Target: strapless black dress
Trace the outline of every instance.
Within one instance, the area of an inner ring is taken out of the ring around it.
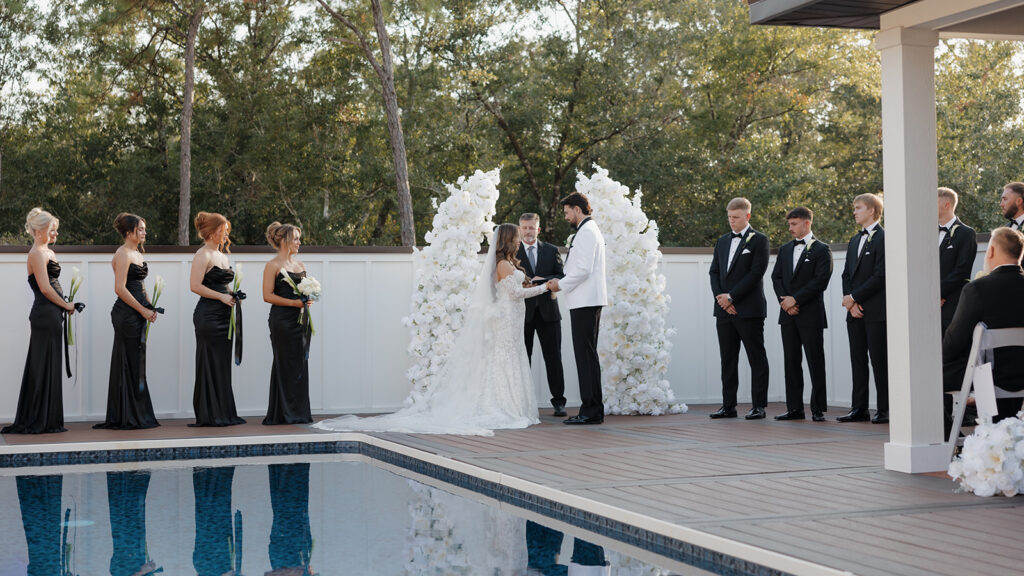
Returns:
[[[226,426],[246,423],[237,414],[232,388],[232,341],[228,339],[231,307],[218,300],[201,297],[194,310],[193,318],[196,340],[196,366],[193,405],[197,422],[189,426]],[[204,274],[203,285],[217,292],[226,293],[230,291],[228,286],[234,279],[234,271],[215,266]]]
[[[97,424],[93,428],[118,429],[142,429],[160,426],[154,414],[145,371],[146,344],[141,341],[146,325],[146,319],[119,297],[115,302],[111,311],[111,319],[114,331],[114,338],[110,366],[106,418],[103,423]],[[152,308],[143,283],[148,274],[148,265],[144,262],[142,266],[130,263],[125,287],[137,301],[147,308]]]
[[[272,305],[268,319],[273,355],[267,416],[262,423],[266,425],[302,424],[312,422],[309,397],[308,362],[305,355],[303,336],[306,327],[298,322],[302,309]],[[294,300],[300,299],[281,274],[277,276],[273,293],[283,298]],[[297,285],[305,276],[305,272],[297,274],[288,273]]]
[[[49,300],[41,292],[34,276],[28,276],[28,282],[35,296],[29,317],[31,329],[29,347],[14,423],[2,429],[0,433],[34,434],[39,433],[64,432],[62,389],[63,322],[64,310]],[[48,261],[47,272],[50,284],[59,296],[64,296],[58,279],[62,268],[56,261]]]

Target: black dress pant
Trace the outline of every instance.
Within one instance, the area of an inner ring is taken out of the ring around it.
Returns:
[[[526,320],[524,325],[526,350],[532,364],[532,355],[535,331],[538,337],[545,364],[547,380],[551,396],[551,402],[553,406],[563,406],[567,403],[564,394],[564,376],[561,355],[561,324],[559,320],[551,321],[545,321],[540,314],[535,312],[532,318]]]
[[[570,311],[571,325],[574,353],[578,373],[580,392],[582,404],[578,416],[590,419],[603,419],[604,414],[601,384],[601,372],[597,347],[600,317],[602,306],[576,308]]]
[[[742,318],[735,316],[718,317],[716,325],[720,350],[723,404],[725,409],[735,409],[737,402],[739,353],[741,345],[745,350],[752,372],[751,392],[753,407],[766,408],[767,402],[769,379],[769,366],[764,343],[764,318]]]
[[[867,410],[869,403],[869,354],[871,367],[875,379],[877,410],[885,412],[889,411],[887,347],[886,322],[868,322],[863,319],[851,318],[847,322],[850,350],[852,377],[852,410]]]
[[[803,356],[806,355],[811,381],[810,409],[814,413],[823,413],[827,411],[825,356],[823,341],[823,332],[824,328],[820,322],[791,322],[781,324],[781,330],[784,354],[787,411],[803,411],[803,400],[804,381],[802,365]]]

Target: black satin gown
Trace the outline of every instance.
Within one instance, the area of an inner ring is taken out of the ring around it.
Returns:
[[[141,315],[119,297],[111,309],[111,319],[114,331],[114,338],[110,366],[106,418],[103,423],[96,424],[94,428],[129,430],[150,428],[160,426],[154,414],[145,371],[146,344],[141,341],[147,322]],[[128,270],[125,287],[138,302],[147,308],[152,308],[143,283],[148,274],[148,265],[144,262],[142,266],[131,263]]]
[[[110,562],[110,576],[132,576],[136,574],[154,574],[156,569],[143,571],[148,562],[146,522],[146,501],[151,473],[144,471],[121,472],[107,471],[106,477],[112,546],[113,551]]]
[[[29,316],[31,330],[29,347],[14,423],[2,429],[1,433],[33,434],[41,433],[64,432],[62,389],[63,326],[64,310],[49,300],[40,290],[33,274],[27,278],[35,297]],[[57,262],[52,260],[47,263],[47,273],[51,287],[63,298],[63,293],[58,278],[62,269]]]
[[[63,525],[61,516],[62,506],[62,475],[49,475],[47,476],[16,476],[16,485],[24,532],[28,550],[28,562],[27,571],[21,573],[30,576],[59,576],[67,573],[62,558],[62,538],[67,529]]]
[[[309,395],[308,361],[305,356],[303,336],[306,327],[298,322],[302,309],[272,305],[268,319],[273,356],[267,417],[262,421],[264,425],[303,424],[312,422]],[[282,298],[296,300],[300,298],[284,279],[282,275],[278,275],[274,288],[274,293]],[[288,273],[297,285],[305,276],[305,272],[297,273]]]
[[[226,426],[246,423],[237,414],[232,388],[232,341],[228,339],[231,307],[218,300],[201,297],[194,310],[193,318],[196,340],[196,367],[193,403],[196,421],[192,426]],[[203,285],[219,293],[229,293],[229,284],[235,279],[233,270],[214,266],[204,274]]]
[[[295,463],[291,464],[269,464],[270,495],[273,517],[268,550],[271,567],[273,571],[302,568],[301,574],[311,574],[309,567],[312,548],[312,540],[309,513],[309,463]]]
[[[193,468],[193,481],[195,512],[195,535],[193,555],[193,566],[198,576],[220,576],[238,568],[235,574],[240,574],[243,530],[241,513],[232,514],[232,486],[235,467]]]

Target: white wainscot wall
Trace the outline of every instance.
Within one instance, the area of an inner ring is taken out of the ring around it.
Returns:
[[[410,254],[367,252],[318,252],[314,248],[301,254],[310,274],[321,280],[324,299],[311,308],[316,332],[310,351],[310,398],[314,414],[367,413],[392,411],[400,406],[410,387],[404,374],[409,364],[406,350],[410,334],[400,320],[408,314],[413,281],[412,258]],[[708,273],[712,256],[667,250],[662,264],[672,302],[667,324],[677,330],[668,376],[678,400],[693,404],[720,402],[720,364]],[[151,328],[147,357],[149,386],[158,417],[192,418],[195,344],[191,313],[198,298],[187,289],[191,254],[152,253],[146,256],[150,268],[149,289],[156,274],[168,283],[159,305],[168,311]],[[77,320],[77,346],[70,349],[74,376],[64,382],[64,409],[68,421],[102,420],[105,413],[112,334],[109,312],[115,298],[109,251],[59,253],[62,286],[69,286],[72,267],[79,266],[86,279],[77,299],[89,306]],[[242,366],[234,367],[233,384],[239,414],[252,417],[265,415],[272,358],[267,321],[269,306],[260,297],[263,265],[271,254],[247,253],[231,256],[232,265],[243,264],[245,348]],[[32,303],[23,253],[0,253],[0,270],[7,281],[0,285],[0,368],[0,423],[13,420],[29,339],[28,312]],[[850,363],[842,299],[841,274],[846,253],[836,250],[833,276],[826,294],[829,327],[825,332],[829,406],[849,407],[851,394]],[[769,401],[784,401],[783,355],[774,296],[769,275],[775,261],[773,256],[764,282],[769,309],[765,332],[771,370]],[[567,309],[563,311],[563,360],[569,405],[579,404]],[[549,398],[539,343],[535,342],[534,375],[542,408]],[[750,402],[749,367],[741,352],[739,402]],[[805,369],[805,403],[810,397],[810,381]],[[979,269],[985,245],[981,245],[975,268]]]

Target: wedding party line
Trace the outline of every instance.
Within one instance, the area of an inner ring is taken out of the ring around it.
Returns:
[[[573,345],[583,407],[565,424],[600,424],[605,416],[598,337],[602,310],[609,302],[605,284],[604,241],[586,196],[577,193],[563,199],[567,221],[577,229],[564,262],[557,246],[539,240],[540,219],[532,213],[495,229],[477,286],[463,289],[477,295],[455,337],[445,368],[432,376],[432,386],[397,413],[365,420],[350,416],[319,423],[321,428],[480,434],[496,429],[523,427],[539,422],[530,371],[534,337],[539,339],[555,416],[566,416],[559,307],[552,295],[564,291],[572,325]],[[725,207],[731,231],[716,242],[710,273],[721,362],[722,406],[711,418],[736,418],[739,350],[745,349],[751,369],[751,421],[767,416],[768,362],[764,347],[764,321],[768,312],[762,281],[768,269],[768,237],[749,226],[752,204],[739,197]],[[201,297],[192,316],[196,334],[196,370],[193,405],[199,427],[240,424],[231,388],[231,362],[242,360],[241,271],[230,267],[230,223],[222,215],[203,212],[194,223],[204,243],[192,260],[190,289]],[[793,240],[780,248],[771,279],[778,302],[784,357],[786,409],[776,420],[804,419],[803,355],[811,377],[810,411],[813,421],[823,420],[826,412],[823,332],[827,326],[823,295],[832,273],[831,249],[812,234],[813,211],[800,206],[785,214]],[[63,431],[61,360],[67,365],[67,346],[74,343],[73,314],[83,312],[83,303],[74,300],[82,279],[73,275],[67,299],[57,280],[61,269],[49,244],[56,240],[59,222],[49,213],[37,208],[27,216],[26,229],[36,241],[28,257],[29,283],[36,298],[30,317],[32,332],[15,422],[3,433]],[[888,422],[885,328],[884,249],[881,196],[866,194],[853,199],[853,218],[860,231],[850,240],[843,277],[843,298],[853,374],[852,409],[838,420]],[[160,277],[150,295],[143,283],[149,272],[144,258],[145,220],[133,214],[120,214],[113,224],[125,240],[112,259],[117,297],[111,315],[114,334],[105,420],[96,427],[128,429],[157,426],[145,375],[147,337],[159,314]],[[308,309],[319,296],[319,286],[295,257],[301,244],[301,229],[275,222],[267,228],[268,243],[278,252],[263,270],[263,299],[271,305],[269,323],[273,357],[266,424],[310,423],[308,364],[309,342],[315,333]],[[945,388],[960,384],[967,349],[978,311],[965,306],[960,323],[953,321],[977,251],[976,233],[955,217],[956,192],[939,188],[939,245],[941,266]],[[1009,224],[993,233],[985,268],[1012,267],[1016,238],[1024,219],[1024,183],[1007,183],[999,205]],[[869,369],[873,373],[877,402],[874,416],[868,412]],[[997,385],[1019,377],[1012,373],[996,374]],[[1016,408],[1000,406],[1000,415],[1016,413]]]

